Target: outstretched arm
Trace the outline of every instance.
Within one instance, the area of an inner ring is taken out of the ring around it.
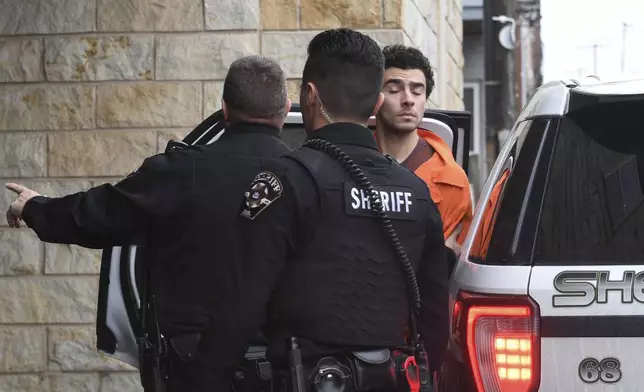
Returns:
[[[7,215],[10,227],[19,227],[22,219],[44,242],[74,244],[90,248],[99,248],[127,244],[138,244],[144,242],[148,229],[156,217],[177,213],[193,188],[188,182],[190,166],[185,152],[174,152],[170,154],[160,154],[147,159],[137,171],[115,185],[104,184],[85,191],[57,198],[45,197],[19,184],[7,184],[7,188],[17,193],[18,197],[11,205]]]

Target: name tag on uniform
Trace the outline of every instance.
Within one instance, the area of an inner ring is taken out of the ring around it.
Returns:
[[[415,208],[416,197],[413,189],[408,187],[400,186],[385,186],[373,185],[374,189],[377,191],[384,210],[388,217],[392,219],[412,220],[416,219]],[[376,213],[372,211],[371,200],[367,193],[353,183],[344,182],[344,195],[345,213],[350,216],[373,217],[377,217]]]

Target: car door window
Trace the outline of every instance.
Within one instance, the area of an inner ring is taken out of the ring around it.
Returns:
[[[477,226],[469,256],[472,261],[487,264],[514,264],[529,263],[529,257],[517,256],[520,243],[533,243],[529,239],[525,242],[524,237],[532,237],[535,229],[529,222],[535,222],[538,211],[533,208],[542,191],[541,182],[547,169],[548,154],[544,153],[544,143],[548,138],[551,119],[535,119],[527,121],[519,126],[514,134],[510,135],[507,141],[510,145],[505,156],[500,156],[503,166],[494,174],[493,187],[488,199],[477,208],[483,208],[481,220]]]
[[[282,128],[281,135],[282,140],[291,148],[294,149],[300,148],[305,141],[307,136],[306,132],[302,124],[284,124],[284,127]]]
[[[471,257],[481,261],[487,259],[489,245],[501,202],[503,198],[506,184],[512,168],[508,166],[497,180],[490,196],[485,205],[482,220],[477,230],[470,254]],[[506,162],[511,165],[512,157]]]
[[[534,263],[544,265],[598,264],[641,264],[644,260],[644,157],[640,124],[634,132],[622,132],[617,125],[607,126],[610,121],[586,121],[565,117],[561,123],[548,178],[535,251]],[[611,117],[607,111],[604,117]],[[618,105],[615,110],[623,110]]]

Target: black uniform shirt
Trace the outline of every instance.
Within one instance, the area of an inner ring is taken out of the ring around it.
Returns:
[[[283,157],[275,164],[266,165],[263,171],[245,194],[241,217],[240,234],[245,244],[244,257],[240,259],[245,290],[240,293],[236,308],[231,310],[238,324],[224,334],[234,338],[221,343],[221,352],[237,356],[242,355],[245,348],[244,344],[255,334],[267,317],[266,311],[274,289],[278,286],[289,261],[301,251],[310,239],[322,211],[320,203],[321,197],[315,181],[304,167],[292,159]],[[422,304],[420,327],[429,354],[431,366],[436,369],[440,361],[447,342],[448,324],[447,264],[440,216],[425,187],[428,202],[426,210],[426,243],[417,277],[420,288]],[[314,132],[310,137],[326,140],[336,145],[362,166],[368,164],[369,156],[383,160],[370,129],[353,124],[340,123],[327,126]],[[330,160],[328,164],[336,164]]]
[[[154,258],[155,278],[159,322],[165,336],[204,328],[221,309],[219,302],[229,300],[227,293],[234,291],[236,281],[234,265],[238,244],[236,233],[232,227],[237,222],[239,198],[266,160],[275,159],[291,150],[279,137],[279,129],[261,124],[240,123],[228,128],[218,141],[208,145],[189,147],[183,150],[174,150],[148,158],[136,172],[114,185],[108,183],[85,191],[57,198],[35,197],[28,201],[23,212],[24,221],[44,242],[74,244],[98,249],[121,245],[145,245]]]

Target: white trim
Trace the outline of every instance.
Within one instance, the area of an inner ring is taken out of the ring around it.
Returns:
[[[423,118],[418,127],[424,129],[431,131],[441,137],[443,140],[449,147],[451,150],[454,140],[454,136],[450,127],[444,123],[438,120],[430,118]],[[285,124],[303,124],[302,114],[298,112],[289,112],[285,120]],[[369,120],[367,125],[373,128],[376,124],[376,119],[373,115]],[[463,161],[458,163],[462,165]],[[458,157],[454,158],[458,161]]]
[[[473,98],[472,121],[472,130],[474,145],[470,147],[469,155],[480,155],[483,141],[481,137],[481,132],[482,124],[481,117],[483,108],[481,102],[481,87],[479,83],[475,82],[464,82],[463,89],[471,89]]]

